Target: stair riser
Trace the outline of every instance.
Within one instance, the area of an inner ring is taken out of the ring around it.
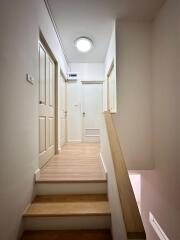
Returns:
[[[102,194],[107,193],[107,183],[105,182],[100,182],[90,183],[84,182],[86,183],[36,183],[35,186],[35,194],[38,195],[47,195],[66,194]]]
[[[111,220],[110,216],[70,216],[66,217],[28,217],[24,219],[24,229],[27,230],[65,230],[69,229],[73,230],[80,229],[80,230],[87,229],[106,229],[110,228],[111,224]]]

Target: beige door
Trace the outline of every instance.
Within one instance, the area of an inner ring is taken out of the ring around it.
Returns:
[[[66,80],[63,74],[61,73],[60,90],[61,95],[60,108],[60,114],[61,124],[61,128],[60,133],[61,131],[60,138],[61,146],[62,146],[66,143],[67,139],[67,115],[66,98],[66,91],[67,93],[66,84]]]
[[[39,164],[41,168],[54,154],[55,152],[55,66],[54,62],[45,49],[42,45],[43,44],[39,44]]]

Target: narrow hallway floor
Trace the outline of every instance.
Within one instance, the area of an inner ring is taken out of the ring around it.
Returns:
[[[106,180],[106,175],[102,163],[100,159],[100,145],[97,143],[82,143],[72,144],[68,143],[63,146],[60,154],[54,156],[40,171],[40,176],[38,181],[46,182],[61,182],[88,181],[102,182]]]

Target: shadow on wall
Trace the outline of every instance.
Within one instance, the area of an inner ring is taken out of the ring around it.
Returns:
[[[132,186],[135,196],[137,203],[140,213],[141,213],[141,174],[134,173],[130,171],[129,170],[129,175]]]

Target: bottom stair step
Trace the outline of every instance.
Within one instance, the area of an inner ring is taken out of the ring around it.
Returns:
[[[104,230],[70,230],[64,231],[66,230],[60,231],[25,231],[21,240],[112,240],[110,230],[102,229]]]

